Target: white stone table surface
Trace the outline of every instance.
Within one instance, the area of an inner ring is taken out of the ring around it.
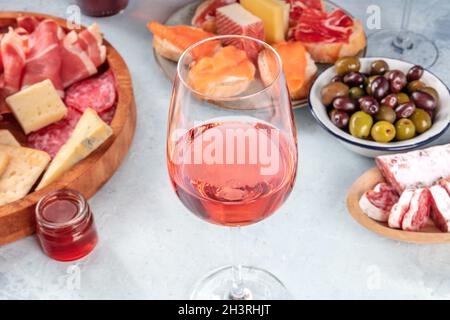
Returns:
[[[229,263],[227,229],[208,224],[196,218],[180,203],[172,189],[166,169],[165,140],[171,84],[161,75],[152,55],[152,37],[144,24],[153,19],[164,21],[172,11],[190,1],[172,0],[131,0],[126,12],[113,17],[103,18],[82,17],[82,24],[99,23],[106,37],[120,52],[131,70],[138,115],[136,135],[128,157],[115,175],[90,201],[95,216],[100,237],[100,244],[90,256],[75,263],[62,263],[51,260],[42,253],[34,236],[0,248],[0,299],[46,298],[105,299],[183,299],[188,297],[191,288],[197,280],[211,270]],[[349,217],[345,204],[346,192],[356,178],[374,165],[373,161],[348,152],[317,124],[306,108],[295,112],[299,144],[299,174],[292,195],[276,214],[261,223],[244,229],[242,241],[246,263],[268,269],[278,276],[298,299],[329,298],[395,298],[450,298],[450,244],[421,246],[396,242],[383,238],[364,229]],[[431,69],[450,85],[450,2],[443,0],[417,1],[414,6],[411,28],[435,40],[441,52],[440,61]],[[356,16],[366,20],[367,5],[376,4],[382,8],[382,28],[399,27],[403,1],[373,0],[335,0]],[[67,6],[74,2],[66,0],[0,0],[0,10],[35,11],[65,17]],[[450,143],[449,131],[437,143]]]

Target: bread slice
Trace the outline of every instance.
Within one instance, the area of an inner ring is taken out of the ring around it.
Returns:
[[[154,38],[153,44],[156,51],[159,55],[163,56],[163,57],[176,62],[178,61],[183,51],[179,48],[174,45],[167,40],[155,35]]]
[[[279,54],[283,64],[283,68],[288,86],[291,99],[298,100],[307,97],[312,82],[317,72],[317,67],[310,54],[306,51],[304,46],[299,42],[283,42],[273,46]],[[275,80],[277,69],[275,57],[270,51],[264,50],[260,52],[258,59],[258,65],[262,81],[267,86]]]
[[[353,31],[349,38],[348,43],[339,42],[337,43],[324,43],[320,42],[316,43],[310,43],[302,42],[308,51],[311,55],[313,60],[319,63],[335,63],[339,58],[344,57],[353,56],[357,55],[360,51],[366,47],[366,38],[364,30],[361,21],[356,19],[354,22]]]

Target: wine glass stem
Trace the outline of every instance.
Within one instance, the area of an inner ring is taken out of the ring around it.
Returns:
[[[400,50],[405,50],[412,49],[412,48],[414,44],[410,41],[408,33],[408,29],[411,15],[412,7],[412,0],[403,0],[404,2],[401,25],[401,29],[397,36],[394,40],[393,45]]]
[[[242,244],[240,240],[241,232],[241,227],[230,227],[231,245],[232,267],[232,286],[230,294],[230,298],[233,300],[246,300],[250,299],[250,294],[249,290],[245,287],[242,275],[241,247]]]

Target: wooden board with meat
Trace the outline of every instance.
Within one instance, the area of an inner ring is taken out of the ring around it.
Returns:
[[[203,39],[216,35],[243,35],[253,37],[271,44],[280,54],[284,67],[293,107],[302,107],[307,105],[307,97],[310,87],[316,76],[341,57],[354,55],[365,56],[366,38],[361,22],[342,9],[328,1],[318,0],[263,0],[259,1],[247,0],[208,0],[192,3],[182,8],[171,16],[164,25],[155,22],[149,23],[149,28],[154,36],[154,56],[162,71],[170,80],[174,80],[176,76],[176,64],[182,52],[191,45]],[[305,49],[299,50],[299,45]]]
[[[418,243],[438,243],[450,241],[449,225],[450,221],[450,174],[448,170],[450,166],[450,145],[441,145],[426,149],[400,154],[381,156],[376,158],[377,167],[370,170],[357,179],[349,191],[347,201],[348,210],[355,220],[367,228],[384,236],[397,240]],[[386,186],[381,189],[379,185]]]
[[[70,31],[64,19],[37,13],[21,12],[0,12],[0,19],[0,196],[0,245],[17,240],[34,232],[34,207],[38,200],[47,193],[64,188],[76,189],[87,197],[91,197],[114,174],[128,151],[134,134],[136,114],[130,74],[124,61],[116,50],[104,39],[99,25],[95,24]]]

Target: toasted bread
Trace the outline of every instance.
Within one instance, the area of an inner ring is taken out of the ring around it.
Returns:
[[[349,39],[348,43],[339,42],[335,43],[321,43],[323,42],[315,43],[303,43],[308,51],[311,55],[313,60],[319,63],[335,63],[338,59],[342,57],[353,56],[357,55],[366,45],[366,39],[364,31],[363,26],[360,20],[355,20],[354,23],[353,31]]]
[[[255,75],[255,67],[252,62],[248,59],[245,51],[238,49],[234,46],[230,45],[221,49],[213,57],[205,57],[197,61],[191,68],[188,75],[188,83],[197,92],[209,97],[220,98],[236,96],[247,90]]]
[[[317,68],[309,53],[307,52],[302,44],[298,42],[282,42],[284,43],[275,44],[274,48],[279,54],[283,64],[283,71],[284,71],[291,99],[298,100],[304,98],[308,95],[309,89],[314,78],[317,72]],[[270,51],[264,50],[260,52],[258,59],[258,64],[261,77],[262,80],[265,85],[269,85],[275,78],[277,70],[276,61],[274,56]]]

